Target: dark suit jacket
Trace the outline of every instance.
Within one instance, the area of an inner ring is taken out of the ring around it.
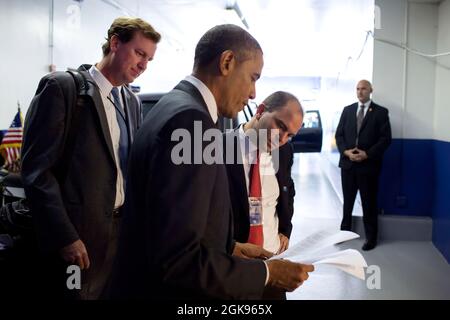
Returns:
[[[53,253],[79,239],[85,243],[91,261],[90,274],[102,273],[102,268],[108,245],[111,215],[115,201],[117,172],[106,115],[98,88],[86,68],[91,66],[81,66],[79,71],[84,74],[89,84],[89,88],[85,97],[85,104],[77,110],[81,118],[71,159],[62,159],[69,125],[74,110],[77,92],[72,76],[66,72],[51,73],[42,78],[29,108],[25,123],[22,153],[22,177],[27,197],[31,206],[35,222],[37,237],[40,246],[45,252]],[[128,124],[132,136],[139,126],[141,121],[140,103],[137,98],[129,89],[125,88],[123,96],[128,114]],[[63,161],[70,161],[64,178],[58,172]]]
[[[224,157],[226,164],[228,176],[231,201],[233,210],[234,220],[234,238],[239,242],[247,242],[250,228],[249,219],[249,212],[248,193],[246,185],[245,171],[242,162],[242,153],[240,147],[238,129],[225,134],[225,144]],[[291,145],[288,143],[279,148],[279,164],[276,176],[280,190],[280,194],[276,208],[279,221],[279,232],[283,234],[289,238],[292,230],[292,225],[291,221],[294,209],[293,204],[295,193],[294,183],[291,177],[291,169],[293,162],[293,151]],[[227,161],[226,156],[232,151],[232,155],[237,156],[233,161]]]
[[[336,143],[340,153],[340,157],[339,166],[343,169],[348,169],[355,168],[362,171],[366,171],[379,170],[381,167],[383,154],[391,142],[391,130],[388,113],[387,109],[372,102],[369,107],[362,123],[358,139],[358,148],[365,151],[368,155],[368,159],[360,163],[353,162],[343,154],[345,150],[354,148],[356,144],[357,131],[356,118],[358,103],[355,103],[344,108],[335,135]]]
[[[191,141],[187,146],[192,155],[187,157],[190,162],[194,156],[194,147],[201,152],[210,143],[199,140],[205,131],[215,127],[201,94],[193,85],[186,81],[181,81],[175,88],[161,99],[147,115],[132,148],[127,188],[126,212],[123,221],[118,253],[113,279],[111,298],[191,299],[198,298],[241,299],[260,298],[263,291],[266,273],[263,261],[247,260],[231,256],[232,244],[232,219],[226,172],[224,164],[175,164],[173,156],[180,155],[179,144]]]

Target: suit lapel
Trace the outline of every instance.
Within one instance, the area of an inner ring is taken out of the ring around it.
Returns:
[[[122,89],[123,95],[124,107],[126,123],[127,124],[129,145],[131,145],[132,141],[133,141],[134,131],[133,120],[131,106],[131,98],[132,98],[129,93],[125,88]]]
[[[87,71],[79,70],[85,76],[87,80],[90,84],[87,93],[88,97],[89,95],[94,103],[94,104],[100,123],[105,142],[107,146],[111,159],[115,162],[113,147],[105,111],[102,100],[101,95],[100,97],[98,86]]]
[[[240,140],[238,139],[235,150],[238,162],[234,165],[237,167],[236,172],[238,175],[239,173],[239,178],[240,194],[245,195],[244,199],[243,199],[246,205],[248,205],[248,192],[247,190],[245,172],[243,162]]]
[[[200,92],[193,84],[188,81],[184,80],[180,81],[174,89],[175,90],[179,90],[187,93],[196,100],[197,103],[203,107],[204,111],[209,115],[210,115],[208,108],[204,99]],[[212,122],[212,117],[211,120]]]
[[[349,123],[350,132],[354,132],[354,135],[356,141],[357,133],[357,121],[356,112],[358,107],[358,103],[354,103],[350,108],[349,113],[350,113],[348,117]]]
[[[226,148],[232,148],[234,155],[232,164],[227,164],[229,171],[230,183],[235,191],[236,195],[232,195],[239,199],[240,212],[246,213],[245,214],[248,219],[249,211],[247,186],[244,167],[243,163],[242,154],[240,143],[238,128],[231,132],[226,134],[224,139],[232,139],[232,141],[226,141]],[[225,149],[225,153],[227,152]],[[231,150],[227,151],[230,152]]]

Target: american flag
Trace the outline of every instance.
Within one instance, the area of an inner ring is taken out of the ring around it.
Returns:
[[[0,147],[0,153],[3,157],[5,159],[4,168],[11,172],[20,172],[20,154],[22,143],[23,129],[23,125],[22,115],[20,109],[19,109],[10,127],[5,134],[1,142]]]

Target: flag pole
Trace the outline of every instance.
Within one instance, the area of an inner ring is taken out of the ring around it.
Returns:
[[[21,111],[20,105],[20,101],[18,99],[17,102],[18,112],[20,119],[21,124],[22,128],[24,124],[24,121]]]

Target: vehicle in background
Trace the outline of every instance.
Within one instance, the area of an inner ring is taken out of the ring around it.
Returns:
[[[132,91],[132,92],[136,94],[139,93],[140,93],[141,88],[140,87],[140,86],[133,85],[129,85],[129,87]]]
[[[165,93],[141,93],[143,94],[138,94],[139,99],[141,100],[142,106],[142,110],[143,120],[147,114],[151,109],[159,100]]]
[[[138,94],[138,96],[142,103],[142,108],[143,120],[147,114],[165,93],[141,93],[143,94]],[[218,124],[219,128],[220,129],[224,132],[225,130],[232,129],[237,126],[237,121],[236,119],[232,119],[226,118],[219,116],[218,120]]]
[[[307,110],[305,112],[302,126],[298,133],[291,139],[290,143],[292,144],[294,152],[321,152],[323,135],[323,131],[321,119],[319,110]]]

